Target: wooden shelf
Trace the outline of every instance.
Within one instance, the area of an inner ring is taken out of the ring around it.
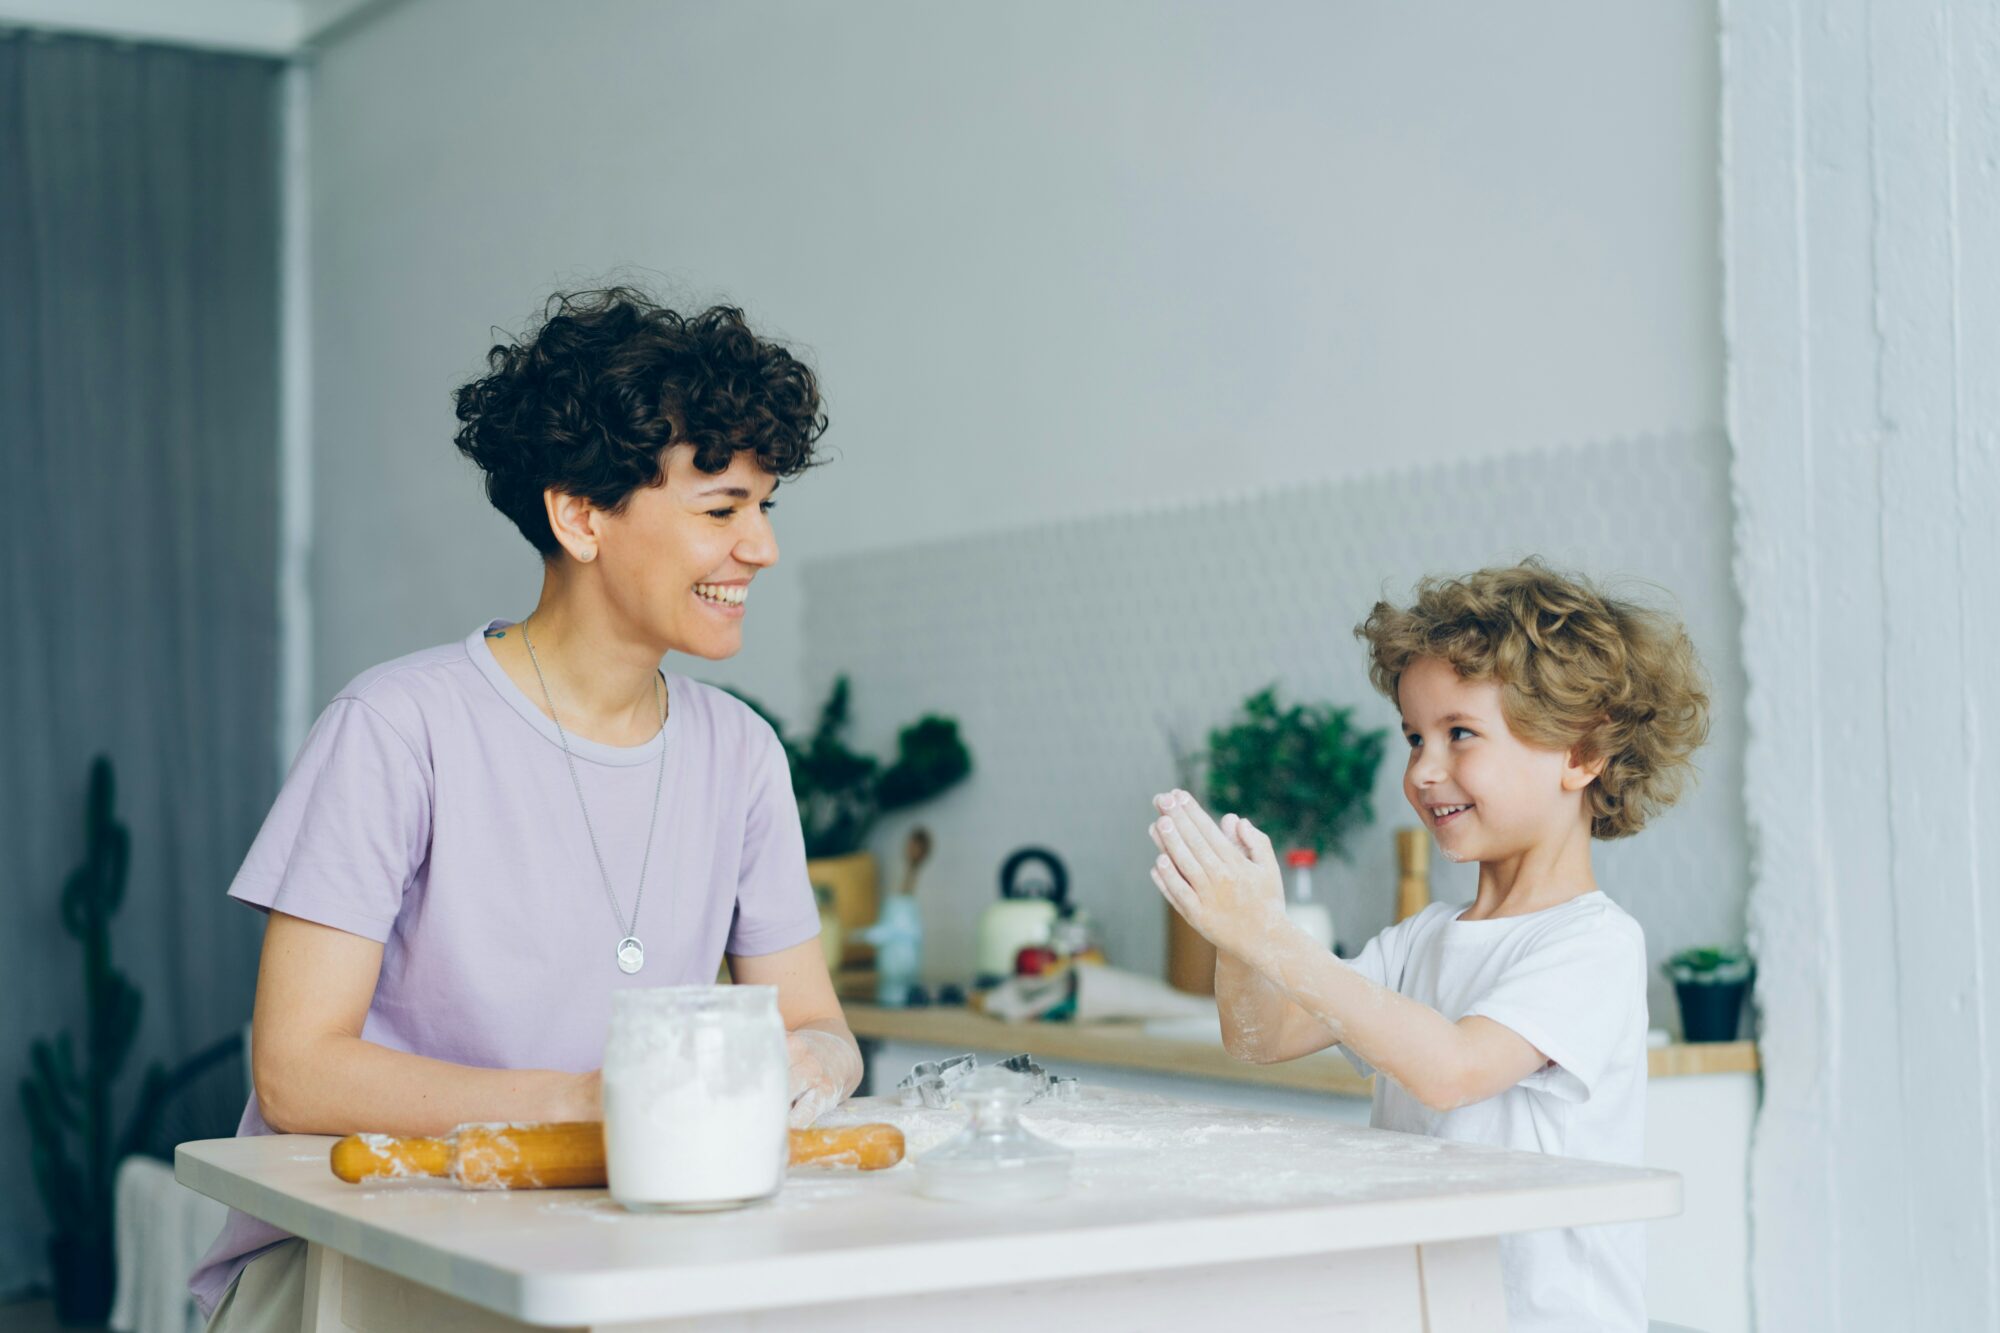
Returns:
[[[958,1008],[885,1009],[849,1001],[845,1006],[848,1023],[856,1036],[990,1052],[1027,1053],[1042,1059],[1129,1068],[1167,1074],[1361,1097],[1370,1096],[1371,1084],[1338,1053],[1328,1052],[1277,1065],[1255,1065],[1235,1060],[1218,1043],[1149,1036],[1133,1025],[1032,1022],[1014,1025]],[[1649,1071],[1652,1078],[1757,1071],[1755,1043],[1745,1042],[1684,1044],[1649,1050]]]
[[[1693,1075],[1758,1072],[1760,1067],[1757,1049],[1754,1041],[1742,1040],[1732,1042],[1682,1043],[1650,1049],[1649,1054],[1650,1075],[1655,1078]]]

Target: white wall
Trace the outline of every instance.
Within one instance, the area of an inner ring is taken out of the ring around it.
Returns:
[[[1750,905],[1764,1025],[1765,1100],[1752,1160],[1754,1291],[1760,1327],[1779,1330],[1990,1329],[2000,1325],[2000,1169],[1993,1136],[2000,1097],[2000,914],[1986,896],[2000,889],[2000,760],[1995,508],[2000,495],[2000,128],[1991,91],[2000,84],[2000,11],[1984,0],[1726,0],[1723,38],[1729,384],[1750,733],[1745,786],[1756,859]]]
[[[321,700],[358,669],[530,605],[537,571],[528,547],[485,502],[450,444],[449,390],[478,367],[490,324],[517,325],[552,287],[628,263],[668,275],[670,291],[741,301],[763,326],[802,340],[824,376],[839,463],[787,490],[778,515],[787,563],[760,582],[744,657],[703,676],[734,680],[796,717],[803,701],[800,562],[853,551],[1423,463],[1720,424],[1714,17],[1706,5],[1264,4],[590,4],[409,0],[339,34],[318,57],[311,110],[315,321],[315,693]]]

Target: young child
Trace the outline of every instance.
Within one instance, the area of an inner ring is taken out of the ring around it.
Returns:
[[[1276,849],[1262,831],[1234,813],[1215,823],[1185,791],[1156,797],[1154,882],[1175,909],[1218,948],[1216,991],[1227,1047],[1238,1058],[1268,1064],[1339,1045],[1363,1073],[1376,1073],[1372,1126],[1580,1158],[1639,1165],[1643,1149],[1646,1078],[1646,952],[1640,926],[1596,887],[1590,841],[1630,836],[1676,799],[1707,729],[1708,702],[1699,664],[1684,630],[1668,616],[1603,596],[1588,584],[1533,562],[1420,583],[1409,608],[1379,602],[1357,633],[1370,645],[1372,681],[1399,708],[1409,753],[1403,791],[1448,858],[1481,866],[1472,904],[1435,904],[1373,938],[1350,964],[1334,957],[1287,921]],[[1636,1224],[1527,1233],[1501,1240],[1510,1327],[1517,1333],[1644,1331],[1644,1231]]]

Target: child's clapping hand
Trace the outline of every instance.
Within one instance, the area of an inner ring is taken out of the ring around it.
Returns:
[[[1187,792],[1176,790],[1154,798],[1161,816],[1149,826],[1149,834],[1162,851],[1151,870],[1152,879],[1165,898],[1190,925],[1220,949],[1246,961],[1259,955],[1278,935],[1286,921],[1281,873],[1270,839],[1235,814],[1226,814],[1219,826]]]

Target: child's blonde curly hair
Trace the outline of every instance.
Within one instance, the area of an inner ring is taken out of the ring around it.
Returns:
[[[1369,644],[1371,681],[1394,703],[1403,673],[1418,659],[1435,658],[1450,664],[1463,679],[1500,683],[1504,718],[1514,734],[1530,744],[1604,761],[1601,774],[1585,793],[1594,838],[1629,837],[1679,798],[1692,767],[1691,757],[1708,736],[1709,701],[1703,672],[1690,640],[1677,620],[1658,611],[1606,597],[1582,578],[1558,574],[1537,558],[1515,566],[1483,570],[1461,577],[1422,579],[1408,609],[1379,601],[1355,634]]]

